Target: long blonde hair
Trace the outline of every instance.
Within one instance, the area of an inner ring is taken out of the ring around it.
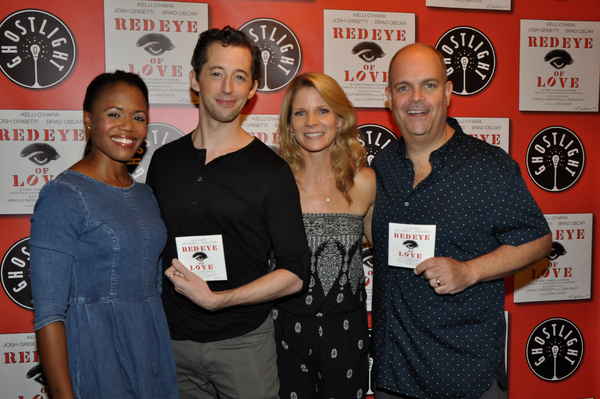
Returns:
[[[305,158],[299,150],[299,146],[293,135],[291,127],[291,117],[293,102],[298,91],[302,88],[314,88],[337,115],[342,119],[342,123],[337,132],[334,146],[331,153],[331,163],[334,168],[336,187],[350,205],[352,201],[349,192],[353,186],[355,176],[365,164],[364,151],[358,140],[357,118],[355,109],[337,82],[329,76],[319,73],[312,72],[296,76],[289,85],[286,91],[281,108],[278,131],[281,156],[287,161],[295,175],[305,168]]]

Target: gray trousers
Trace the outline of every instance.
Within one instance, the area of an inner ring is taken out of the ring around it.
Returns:
[[[276,359],[273,322],[270,314],[263,324],[253,331],[239,337],[213,342],[202,343],[191,341],[182,341],[172,340],[176,366],[180,399],[279,399],[279,384]]]

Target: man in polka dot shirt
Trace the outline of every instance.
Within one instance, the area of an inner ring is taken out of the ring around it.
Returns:
[[[551,245],[550,231],[543,215],[525,185],[518,165],[503,150],[466,135],[455,120],[447,117],[453,82],[448,81],[443,56],[431,46],[414,44],[401,49],[391,61],[386,93],[394,119],[403,136],[376,157],[373,166],[377,174],[377,196],[373,221],[374,258],[373,337],[375,362],[373,372],[377,399],[404,398],[506,398],[506,377],[504,369],[504,278],[548,255]],[[435,250],[433,256],[417,264],[416,268],[395,267],[390,259],[407,254],[419,258],[419,235],[406,235],[404,252],[395,251],[397,235],[390,236],[390,228],[398,226],[407,231],[422,228],[435,230]]]

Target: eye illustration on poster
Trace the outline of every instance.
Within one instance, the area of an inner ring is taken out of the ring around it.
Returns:
[[[147,133],[146,138],[138,150],[135,156],[128,161],[128,169],[137,182],[144,183],[146,179],[146,175],[149,167],[152,156],[156,150],[165,144],[176,140],[184,136],[183,132],[170,124],[154,122],[147,125]]]
[[[552,245],[551,250],[547,258],[551,260],[555,260],[559,258],[561,256],[563,256],[567,254],[567,252],[565,248],[561,243],[557,241],[553,241]]]
[[[453,84],[453,93],[464,96],[469,96],[478,93],[488,86],[494,75],[496,67],[496,55],[493,44],[483,32],[472,27],[460,26],[451,29],[444,33],[438,41],[435,47],[443,54],[447,69],[448,78]]]
[[[53,86],[64,80],[72,71],[76,58],[76,45],[72,32],[66,24],[56,16],[46,11],[30,9],[26,9],[9,14],[0,24],[0,68],[6,77],[18,85],[29,89],[45,89]]]
[[[575,63],[571,56],[567,51],[563,50],[552,50],[548,52],[544,58],[544,61],[549,63],[553,67],[558,70],[565,68],[566,66]]]
[[[190,57],[193,52],[200,33],[208,29],[208,5],[203,3],[167,1],[104,0],[105,67],[108,72],[118,70],[139,74],[149,88],[149,99],[151,104],[189,104],[197,102],[197,97],[193,96],[189,88]]]
[[[151,55],[156,56],[160,55],[168,51],[175,49],[175,45],[171,41],[166,35],[158,33],[151,33],[143,35],[136,43],[136,46],[142,48]]]
[[[30,260],[29,237],[26,237],[13,244],[4,255],[1,266],[1,273],[2,285],[6,294],[13,302],[21,307],[29,310],[33,310],[31,289],[30,282]]]
[[[596,45],[600,39],[600,22],[587,21],[520,20],[520,61],[519,84],[519,111],[598,112],[599,103],[600,65],[600,48]]]
[[[585,165],[585,150],[578,136],[568,128],[560,126],[551,126],[540,131],[531,141],[527,150],[527,168],[529,175],[536,185],[547,192],[562,192],[573,186],[580,178]]]
[[[388,68],[391,57],[399,50],[405,46],[415,42],[415,14],[407,13],[341,10],[326,10],[322,11],[324,16],[324,73],[335,79],[342,88],[355,107],[382,108],[386,107],[385,88],[388,83]]]
[[[294,33],[288,26],[277,20],[266,18],[258,18],[250,21],[242,25],[239,30],[245,33],[248,37],[259,49],[261,53],[262,65],[262,69],[258,87],[258,91],[265,92],[270,92],[279,90],[285,87],[297,74],[301,65],[302,59],[302,52],[299,41]]]
[[[376,42],[365,41],[357,44],[352,50],[352,54],[356,55],[366,63],[370,63],[386,55],[380,46]]]
[[[22,158],[26,158],[33,163],[38,166],[42,166],[47,164],[52,161],[60,158],[60,156],[53,146],[45,143],[36,143],[27,145],[21,152],[20,155]]]
[[[359,142],[364,147],[366,155],[366,165],[370,167],[373,160],[377,153],[385,148],[390,144],[397,140],[397,136],[390,130],[383,126],[375,124],[366,124],[358,127],[359,131]]]
[[[550,214],[545,216],[552,233],[552,247],[546,258],[534,263],[514,275],[514,303],[557,301],[569,301],[591,298],[592,284],[593,214],[589,213],[579,214]]]
[[[0,110],[0,171],[0,214],[32,214],[35,203],[42,186],[53,179],[60,173],[82,158],[86,140],[81,111],[47,110]]]
[[[584,344],[583,337],[580,330],[572,321],[558,317],[549,319],[544,321],[534,328],[528,339],[526,347],[526,355],[528,364],[532,372],[542,380],[554,382],[562,381],[570,376],[579,368],[584,352]]]

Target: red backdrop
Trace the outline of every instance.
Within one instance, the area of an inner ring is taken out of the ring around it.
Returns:
[[[240,26],[254,18],[271,18],[281,21],[294,31],[302,46],[303,58],[300,72],[323,71],[323,9],[405,12],[416,14],[416,40],[434,45],[443,33],[455,26],[472,26],[484,32],[492,42],[496,50],[497,66],[495,75],[488,87],[476,95],[465,97],[453,96],[449,115],[468,117],[502,117],[510,119],[510,154],[520,164],[529,188],[545,214],[560,213],[598,213],[600,206],[595,175],[600,169],[593,153],[600,142],[596,124],[600,124],[600,114],[594,113],[519,112],[518,108],[519,94],[519,39],[521,19],[600,21],[600,8],[597,0],[514,0],[510,12],[432,8],[425,7],[425,0],[400,1],[384,0],[371,3],[355,0],[282,0],[262,1],[240,0],[207,0],[209,7],[209,27]],[[513,304],[512,278],[507,278],[506,308],[510,314],[508,362],[510,398],[590,398],[600,394],[600,384],[595,380],[600,372],[600,341],[595,336],[599,326],[600,303],[595,295],[597,280],[592,281],[592,300],[519,304]],[[78,52],[74,71],[61,83],[46,90],[33,90],[19,87],[0,73],[0,109],[19,109],[80,110],[86,86],[92,78],[104,71],[104,35],[103,2],[99,0],[23,0],[0,2],[0,20],[18,10],[28,8],[45,10],[59,17],[73,32]],[[560,193],[549,193],[538,188],[526,174],[525,154],[530,141],[537,132],[551,125],[564,125],[578,134],[587,152],[585,169],[579,182],[568,190]],[[585,351],[580,368],[570,377],[558,383],[546,382],[536,377],[529,369],[525,355],[525,347],[528,336],[537,324],[550,317],[566,317],[581,329],[585,342]],[[32,332],[33,313],[16,305],[2,292],[0,296],[0,334]],[[192,130],[197,123],[197,110],[190,106],[159,106],[151,107],[150,120],[172,124],[185,132]],[[17,241],[29,235],[29,215],[0,216],[0,253],[4,254]],[[278,114],[284,91],[260,94],[245,113]],[[376,123],[398,132],[389,112],[384,109],[358,109],[359,124]],[[598,253],[593,253],[593,270],[598,263]],[[599,238],[594,235],[594,248]]]

